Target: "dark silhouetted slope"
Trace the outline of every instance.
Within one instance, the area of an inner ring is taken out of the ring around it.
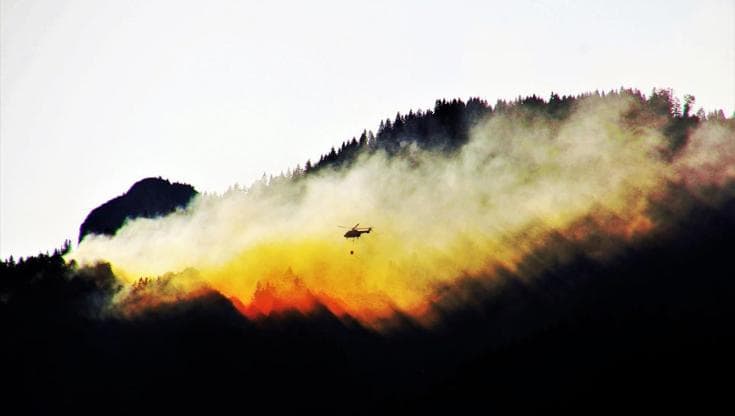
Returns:
[[[72,411],[135,413],[247,410],[263,408],[272,413],[315,411],[344,414],[408,413],[477,413],[570,410],[598,413],[646,410],[660,412],[695,410],[701,414],[730,407],[731,375],[735,370],[735,302],[735,283],[731,252],[735,242],[735,182],[721,188],[722,198],[716,205],[673,183],[659,202],[652,201],[648,213],[657,226],[647,235],[615,243],[613,235],[599,234],[582,241],[555,234],[527,254],[515,270],[496,270],[493,275],[461,278],[454,286],[439,289],[430,310],[438,317],[435,325],[425,327],[399,315],[392,330],[382,334],[321,308],[306,316],[295,310],[254,320],[243,316],[225,295],[209,290],[125,316],[114,301],[127,288],[115,277],[109,264],[81,267],[62,258],[69,245],[49,255],[0,262],[0,363],[7,386],[3,396],[6,408],[19,408],[24,414]],[[346,169],[361,152],[383,151],[398,158],[405,143],[443,152],[462,146],[475,119],[468,103],[440,101],[433,111],[397,117],[398,122],[384,122],[378,136],[367,133],[307,169],[296,169],[299,176],[321,169]],[[187,203],[196,192],[189,186],[147,178],[133,186],[129,192],[94,210],[82,226],[80,237],[93,232],[112,234],[130,217],[163,215]],[[630,91],[641,103],[624,117],[633,125],[662,124],[672,153],[688,140],[690,130],[705,117],[678,110],[670,94],[664,91],[646,100]],[[508,104],[500,101],[493,109],[475,101],[476,112],[543,111],[549,118],[566,118],[576,98],[552,96],[548,102],[533,96]],[[600,244],[620,247],[604,259],[595,254]]]
[[[88,234],[114,235],[120,227],[124,224],[125,220],[139,217],[152,218],[169,214],[179,208],[185,207],[198,192],[191,185],[173,182],[160,178],[146,178],[135,183],[126,193],[107,202],[91,211],[80,227],[79,242]]]
[[[104,311],[121,288],[108,264],[85,269],[63,262],[62,252],[0,263],[0,323],[5,341],[0,344],[0,359],[8,385],[6,405],[20,406],[27,414],[69,410],[96,412],[114,402],[113,413],[198,410],[214,412],[242,408],[265,408],[274,413],[313,410],[344,414],[470,412],[568,409],[596,413],[634,408],[660,412],[687,409],[708,413],[729,404],[729,376],[735,369],[732,323],[735,315],[731,252],[735,239],[735,198],[730,198],[719,209],[693,201],[688,213],[605,261],[588,257],[584,242],[559,240],[528,255],[526,262],[548,259],[562,247],[571,257],[526,282],[509,270],[494,286],[486,280],[466,280],[473,294],[468,302],[449,308],[436,301],[442,324],[428,329],[405,322],[388,334],[378,334],[352,321],[337,318],[324,309],[306,316],[295,311],[252,321],[239,314],[227,298],[217,292],[206,292],[129,317]],[[664,205],[678,205],[675,198]]]

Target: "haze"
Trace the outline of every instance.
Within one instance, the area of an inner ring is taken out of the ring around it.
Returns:
[[[219,192],[236,183],[248,184],[265,173],[274,174],[304,163],[367,128],[375,130],[380,120],[413,109],[433,107],[434,99],[479,96],[493,103],[497,98],[512,99],[520,95],[576,94],[587,91],[635,87],[647,93],[654,87],[672,87],[677,95],[693,94],[704,110],[723,109],[728,116],[735,110],[735,5],[727,0],[695,2],[675,1],[644,2],[405,2],[222,2],[2,1],[0,75],[0,257],[30,255],[60,246],[64,239],[76,239],[80,223],[92,208],[126,191],[136,180],[152,175],[189,183],[204,192]]]

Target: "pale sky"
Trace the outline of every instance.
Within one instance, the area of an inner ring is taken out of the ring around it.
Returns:
[[[575,94],[588,91],[636,87],[648,94],[653,87],[672,87],[676,95],[693,94],[705,110],[722,109],[730,116],[735,108],[735,2],[731,0],[690,1],[344,1],[2,1],[0,28],[0,258],[25,256],[59,247],[66,238],[76,241],[79,226],[91,209],[122,193],[142,177],[157,176],[191,184],[201,191],[219,192],[236,183],[247,185],[264,173],[277,174],[322,154],[366,128],[376,130],[380,120],[409,110],[432,108],[435,99],[480,96],[493,104],[497,98],[512,99],[520,95]]]

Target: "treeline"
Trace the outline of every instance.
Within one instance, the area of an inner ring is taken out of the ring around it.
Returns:
[[[722,109],[706,113],[702,108],[694,111],[696,100],[694,96],[685,94],[683,103],[676,97],[671,89],[655,89],[647,96],[637,89],[623,88],[606,92],[595,91],[576,95],[560,95],[553,92],[548,99],[534,95],[508,100],[497,100],[494,106],[480,98],[441,100],[436,101],[433,109],[410,111],[406,114],[397,113],[394,119],[381,120],[377,132],[365,129],[360,134],[332,148],[315,162],[309,161],[276,176],[264,174],[252,187],[261,188],[285,183],[327,169],[339,170],[348,167],[361,155],[380,150],[394,156],[412,144],[422,149],[450,154],[469,141],[472,128],[489,117],[504,114],[523,114],[546,117],[553,120],[565,120],[580,101],[592,97],[600,98],[622,96],[630,97],[635,103],[625,117],[632,125],[650,123],[659,126],[669,141],[671,151],[675,152],[685,143],[690,132],[701,122],[707,120],[718,120],[732,123],[734,119],[726,117]],[[237,185],[230,190],[248,189]]]
[[[62,331],[72,321],[77,322],[98,314],[123,285],[112,272],[109,264],[102,264],[92,267],[79,268],[74,261],[68,262],[63,257],[71,249],[71,240],[66,240],[61,248],[56,249],[51,253],[43,253],[25,258],[14,259],[12,256],[0,262],[0,324],[8,337],[3,347],[14,348],[13,343],[19,341],[22,333],[37,335],[39,328],[52,327]]]

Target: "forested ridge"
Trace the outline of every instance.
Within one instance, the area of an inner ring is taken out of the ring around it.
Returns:
[[[124,283],[107,263],[83,266],[65,259],[73,248],[70,240],[51,253],[0,260],[0,313],[3,392],[0,398],[6,409],[23,409],[22,413],[81,412],[142,413],[188,411],[289,412],[310,410],[343,414],[408,413],[573,410],[595,413],[611,411],[711,411],[730,407],[730,375],[735,369],[733,320],[735,316],[735,282],[730,251],[735,245],[735,183],[708,184],[696,192],[681,183],[670,182],[644,211],[655,221],[650,232],[627,239],[624,234],[605,233],[589,216],[573,224],[587,233],[578,238],[552,230],[541,244],[531,247],[515,267],[498,268],[491,279],[469,273],[437,291],[427,307],[437,323],[429,326],[398,310],[385,329],[379,330],[349,316],[339,316],[323,305],[306,313],[294,308],[254,319],[243,315],[234,300],[205,285],[185,297],[175,293],[163,302],[150,304],[148,294],[166,291],[175,275],[143,276],[132,285]],[[380,152],[390,159],[408,158],[415,149],[449,158],[471,140],[474,127],[501,114],[521,124],[536,118],[565,121],[586,99],[624,96],[632,101],[622,119],[628,129],[654,128],[664,134],[663,160],[673,160],[687,144],[696,128],[707,121],[735,132],[735,120],[718,111],[695,110],[694,96],[680,103],[669,89],[655,90],[647,96],[635,89],[572,96],[524,97],[491,105],[479,98],[438,100],[432,110],[415,110],[380,122],[377,132],[365,130],[318,158],[277,176],[266,176],[241,192],[277,190],[280,185],[329,173],[345,173],[363,158]],[[197,194],[192,186],[151,177],[132,186],[128,193],[93,210],[81,226],[79,240],[89,234],[114,235],[128,219],[162,217],[188,205]],[[134,304],[135,314],[119,306]],[[605,257],[598,253],[614,246]]]
[[[673,153],[684,144],[689,133],[701,122],[707,120],[718,120],[732,124],[734,118],[727,118],[722,110],[706,112],[701,108],[695,110],[696,100],[694,96],[686,95],[682,104],[671,89],[655,89],[647,96],[637,89],[622,88],[605,92],[598,91],[576,95],[559,95],[553,92],[548,99],[533,95],[509,100],[498,100],[493,106],[482,98],[473,97],[465,101],[459,98],[436,100],[434,108],[426,110],[410,110],[402,115],[399,111],[394,118],[380,121],[377,132],[365,129],[360,134],[333,147],[316,161],[307,160],[303,167],[299,165],[293,169],[276,175],[265,174],[253,186],[260,186],[272,182],[277,183],[286,179],[326,169],[339,169],[347,167],[361,155],[381,151],[394,156],[414,143],[420,149],[449,154],[468,142],[472,129],[480,122],[496,115],[510,114],[520,117],[545,117],[550,119],[565,120],[582,100],[591,97],[623,96],[632,99],[635,103],[626,116],[632,124],[644,122],[663,128],[670,145],[670,149]]]

